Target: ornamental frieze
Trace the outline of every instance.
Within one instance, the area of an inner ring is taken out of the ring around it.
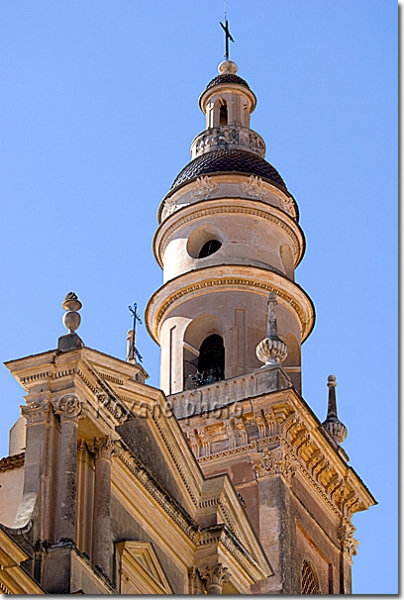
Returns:
[[[248,180],[240,185],[241,190],[249,197],[266,202],[270,202],[272,196],[268,189],[266,188],[262,178],[255,175],[251,175]],[[280,207],[283,210],[295,220],[297,216],[293,200],[290,197],[286,198],[283,196],[278,196],[277,195]]]
[[[215,148],[225,147],[226,148],[238,148],[243,150],[247,150],[256,154],[262,158],[265,157],[266,148],[265,143],[261,136],[251,129],[238,126],[225,125],[208,129],[197,135],[192,142],[191,147],[191,155],[193,159]]]
[[[257,477],[263,477],[269,475],[281,475],[289,482],[296,472],[296,466],[295,461],[291,453],[282,446],[279,446],[274,449],[266,449],[261,457],[255,462],[254,467]]]

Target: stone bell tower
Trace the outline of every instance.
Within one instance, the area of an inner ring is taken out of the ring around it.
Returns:
[[[237,75],[237,64],[226,59],[199,98],[199,105],[206,117],[206,127],[191,143],[191,162],[182,169],[159,207],[159,225],[154,238],[154,253],[164,273],[164,284],[151,298],[145,313],[148,329],[161,348],[161,386],[174,408],[174,412],[205,475],[228,473],[275,573],[251,589],[255,593],[351,593],[351,563],[356,550],[351,515],[375,504],[374,498],[349,463],[349,457],[340,445],[348,432],[337,416],[335,377],[329,376],[329,415],[322,425],[302,396],[301,367],[301,346],[314,326],[314,307],[310,298],[295,281],[295,270],[304,255],[305,243],[296,202],[276,169],[265,160],[265,141],[250,126],[250,117],[258,101],[246,81]],[[220,508],[225,519],[226,506],[222,503]]]
[[[303,257],[305,246],[304,235],[298,223],[298,207],[280,175],[265,159],[265,143],[261,136],[250,128],[250,116],[256,106],[256,98],[246,81],[237,75],[237,65],[228,59],[219,65],[219,75],[212,80],[200,97],[199,104],[206,117],[206,129],[191,142],[191,162],[179,173],[159,209],[159,226],[154,239],[155,255],[164,272],[164,285],[152,296],[147,309],[147,321],[150,332],[161,348],[161,386],[167,395],[204,383],[230,378],[248,373],[260,366],[254,351],[266,328],[266,303],[268,292],[276,292],[279,304],[277,316],[279,332],[288,346],[288,355],[284,364],[285,370],[297,390],[301,391],[301,345],[314,326],[314,308],[310,298],[294,280],[294,270]]]

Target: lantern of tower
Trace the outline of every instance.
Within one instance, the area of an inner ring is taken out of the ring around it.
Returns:
[[[309,297],[294,280],[295,269],[303,257],[305,246],[304,235],[298,223],[299,216],[297,204],[277,170],[265,160],[266,145],[261,136],[250,127],[250,116],[256,106],[256,97],[245,80],[237,75],[237,64],[226,59],[219,66],[219,74],[209,82],[199,99],[199,104],[206,117],[206,129],[196,136],[191,144],[191,161],[181,170],[161,203],[158,214],[159,225],[154,238],[154,253],[164,273],[164,284],[150,299],[146,312],[148,330],[161,347],[161,387],[168,395],[220,379],[227,379],[249,373],[262,366],[255,353],[266,329],[268,293],[276,293],[278,334],[287,346],[287,357],[283,366],[296,389],[301,391],[301,345],[311,331],[314,323],[314,307]]]

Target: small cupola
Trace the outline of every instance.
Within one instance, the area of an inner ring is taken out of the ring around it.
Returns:
[[[206,129],[223,126],[250,127],[250,115],[256,107],[256,96],[251,90],[247,82],[236,74],[238,69],[236,63],[230,60],[226,60],[221,62],[218,68],[220,74],[210,81],[205,90],[202,94],[199,101],[200,107],[206,116]]]

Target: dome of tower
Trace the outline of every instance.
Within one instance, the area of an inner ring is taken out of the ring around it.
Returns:
[[[236,173],[254,175],[267,179],[287,190],[285,183],[276,169],[264,159],[257,155],[251,152],[235,148],[217,148],[195,158],[184,167],[177,176],[172,185],[171,189],[185,182],[198,177],[214,173]]]
[[[206,86],[205,91],[217,85],[224,84],[236,84],[241,85],[249,89],[251,88],[248,83],[244,79],[233,73],[221,73],[212,79]]]

